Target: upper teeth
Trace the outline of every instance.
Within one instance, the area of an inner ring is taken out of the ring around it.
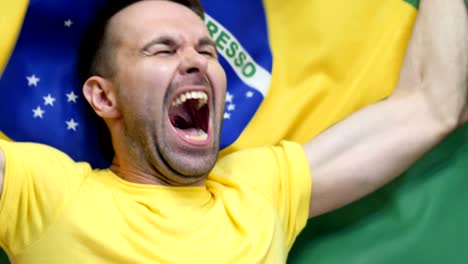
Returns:
[[[179,105],[185,102],[190,99],[198,99],[199,105],[198,103],[198,108],[206,104],[208,96],[205,92],[201,91],[189,91],[179,95],[180,96],[173,101],[172,105],[175,106]]]

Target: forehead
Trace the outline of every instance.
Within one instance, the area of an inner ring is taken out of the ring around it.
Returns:
[[[125,42],[131,41],[135,43],[148,41],[149,39],[163,35],[167,35],[178,38],[189,40],[193,39],[197,41],[200,38],[209,36],[207,29],[200,17],[187,7],[173,2],[162,0],[149,0],[137,2],[125,8],[118,13],[111,19],[109,24],[110,30],[114,36]]]

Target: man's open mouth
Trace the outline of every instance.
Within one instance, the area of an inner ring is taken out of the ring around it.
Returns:
[[[207,103],[208,95],[203,91],[187,91],[175,98],[169,109],[169,118],[171,123],[178,133],[187,140],[193,142],[204,142],[208,139],[209,117],[209,108]]]

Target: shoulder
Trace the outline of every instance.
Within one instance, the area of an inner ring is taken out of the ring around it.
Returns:
[[[8,163],[10,159],[20,159],[26,161],[31,162],[31,159],[40,161],[47,160],[47,163],[58,161],[65,162],[74,162],[68,155],[61,151],[57,149],[47,145],[38,143],[22,142],[12,142],[0,140],[0,148],[4,155],[3,157],[6,163]]]
[[[61,177],[66,173],[71,176],[74,174],[83,174],[84,172],[91,171],[91,168],[89,164],[81,162],[76,162],[65,153],[53,147],[43,144],[37,143],[15,142],[11,142],[0,140],[0,148],[3,153],[4,178],[10,175],[15,175],[15,177],[19,177],[24,174],[36,177],[46,177],[53,178],[54,176]]]
[[[241,189],[246,188],[255,192],[261,196],[255,196],[259,199],[265,199],[264,201],[274,209],[285,233],[289,247],[305,225],[307,220],[309,209],[309,205],[311,194],[311,176],[308,161],[302,145],[294,142],[283,141],[276,146],[261,147],[257,148],[243,150],[227,155],[220,159],[209,178],[224,185],[232,183],[233,188]],[[255,199],[250,199],[247,203],[253,203]]]
[[[212,181],[224,181],[227,179],[245,184],[269,196],[271,196],[278,192],[278,188],[284,184],[288,185],[294,182],[306,185],[310,180],[310,175],[308,163],[303,147],[299,144],[294,142],[283,141],[276,146],[268,146],[242,150],[227,155],[220,159],[217,163],[209,177]]]
[[[287,141],[283,141],[275,146],[266,146],[241,150],[227,155],[219,159],[215,167],[216,170],[231,171],[245,171],[260,170],[262,171],[277,170],[278,166],[300,164],[307,163],[303,147],[298,143]]]

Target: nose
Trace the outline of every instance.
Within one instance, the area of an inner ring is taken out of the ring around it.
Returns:
[[[205,56],[201,54],[196,50],[192,48],[187,48],[189,49],[184,50],[182,56],[181,62],[179,66],[181,75],[182,74],[187,74],[198,73],[205,74],[207,69],[208,61],[208,60]]]

